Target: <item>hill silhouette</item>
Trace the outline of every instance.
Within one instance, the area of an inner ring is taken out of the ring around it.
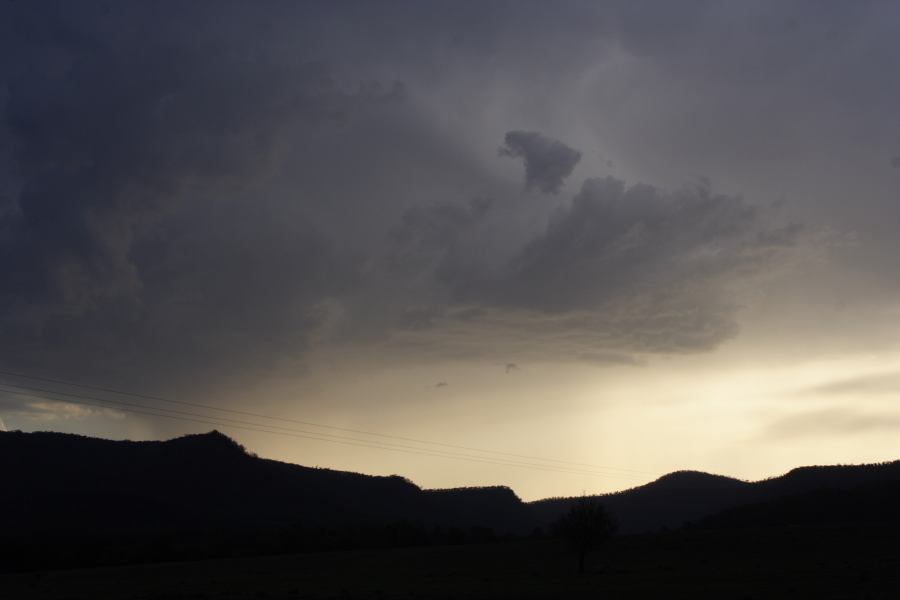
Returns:
[[[0,464],[6,484],[0,487],[0,513],[5,517],[0,537],[0,570],[328,549],[458,543],[526,536],[549,528],[578,498],[554,498],[525,504],[506,486],[436,490],[423,489],[401,476],[375,476],[295,465],[256,457],[227,436],[216,431],[164,441],[113,441],[59,433],[0,432]],[[693,471],[675,472],[630,490],[597,496],[624,534],[653,532],[692,523],[702,528],[733,528],[793,524],[814,525],[897,520],[894,507],[900,499],[900,461],[875,465],[804,467],[775,478],[753,482]]]
[[[896,469],[896,463],[892,463],[885,469],[877,470],[857,469],[846,471],[823,467],[811,472],[804,468],[797,478],[771,482],[774,486],[766,499],[748,504],[742,504],[705,517],[698,522],[699,527],[707,529],[780,527],[815,527],[824,525],[838,527],[893,523],[900,524],[900,475],[893,479],[889,474]],[[827,479],[828,483],[795,493],[777,494],[786,487],[799,485],[797,479],[816,480],[811,474]]]
[[[222,433],[215,431],[205,434],[191,435],[163,442],[108,441],[68,434],[7,432],[0,435],[0,464],[7,480],[16,482],[0,498],[4,513],[11,517],[11,529],[36,530],[78,529],[89,523],[92,529],[138,530],[158,527],[160,523],[199,527],[253,528],[292,525],[383,524],[403,519],[420,524],[466,527],[491,525],[505,531],[520,531],[531,524],[526,507],[510,489],[500,487],[425,491],[401,476],[374,476],[301,466],[256,457]]]
[[[867,486],[871,494],[887,494],[900,480],[900,460],[888,463],[863,465],[813,466],[794,469],[783,475],[755,482],[749,482],[722,476],[693,471],[674,472],[645,485],[620,492],[596,496],[618,520],[623,532],[637,533],[676,528],[731,509],[789,499],[798,504],[812,501],[816,494],[827,493],[835,497],[841,497],[862,486]],[[575,502],[577,498],[551,498],[530,503],[541,526],[550,523]],[[848,518],[842,514],[822,515],[818,522],[822,523]],[[726,523],[726,519],[714,520],[710,519],[707,524]],[[807,514],[821,514],[814,510]]]

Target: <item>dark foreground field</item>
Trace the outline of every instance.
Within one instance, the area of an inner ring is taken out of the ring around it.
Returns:
[[[592,557],[587,574],[576,575],[574,558],[555,540],[474,545],[337,552],[18,574],[0,576],[1,597],[13,599],[48,598],[86,599],[191,598],[515,598],[519,597],[674,598],[900,598],[900,536],[895,528],[870,527],[863,529],[775,529],[731,532],[693,531],[618,538]]]

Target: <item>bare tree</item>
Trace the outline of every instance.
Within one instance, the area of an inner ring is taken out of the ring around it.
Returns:
[[[589,553],[612,536],[616,528],[614,521],[603,507],[596,499],[583,496],[572,505],[568,511],[554,523],[554,532],[559,536],[565,539],[578,555],[579,566],[578,571],[581,575],[585,570],[585,560]]]

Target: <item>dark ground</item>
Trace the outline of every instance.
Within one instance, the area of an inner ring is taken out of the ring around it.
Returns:
[[[227,599],[248,598],[636,598],[900,598],[900,531],[895,527],[870,526],[863,528],[771,528],[762,530],[704,531],[698,530],[616,538],[591,557],[587,574],[577,576],[575,558],[556,540],[529,541],[473,545],[337,552],[0,575],[0,596],[13,600],[37,598],[71,599],[206,598]]]

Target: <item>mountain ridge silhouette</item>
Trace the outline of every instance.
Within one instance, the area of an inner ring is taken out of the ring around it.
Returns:
[[[10,484],[0,487],[0,513],[6,518],[0,538],[12,556],[18,547],[30,547],[37,557],[48,544],[71,545],[70,553],[57,562],[65,565],[87,543],[102,548],[101,557],[144,542],[174,544],[189,540],[200,548],[191,557],[230,546],[259,549],[263,543],[245,541],[266,537],[265,547],[285,550],[351,547],[356,544],[398,544],[441,543],[545,532],[579,498],[552,498],[524,503],[508,486],[424,489],[400,475],[378,476],[297,465],[258,457],[218,430],[161,441],[117,441],[53,432],[0,432],[0,468]],[[676,471],[634,488],[597,496],[625,534],[653,532],[693,524],[710,527],[827,522],[870,518],[853,506],[868,506],[878,518],[896,519],[890,507],[895,498],[900,505],[900,460],[881,464],[799,467],[779,476],[753,482],[696,471]],[[170,556],[161,550],[157,554],[135,553],[140,557]],[[291,542],[280,545],[270,542],[284,538]],[[815,510],[817,501],[830,509]]]

